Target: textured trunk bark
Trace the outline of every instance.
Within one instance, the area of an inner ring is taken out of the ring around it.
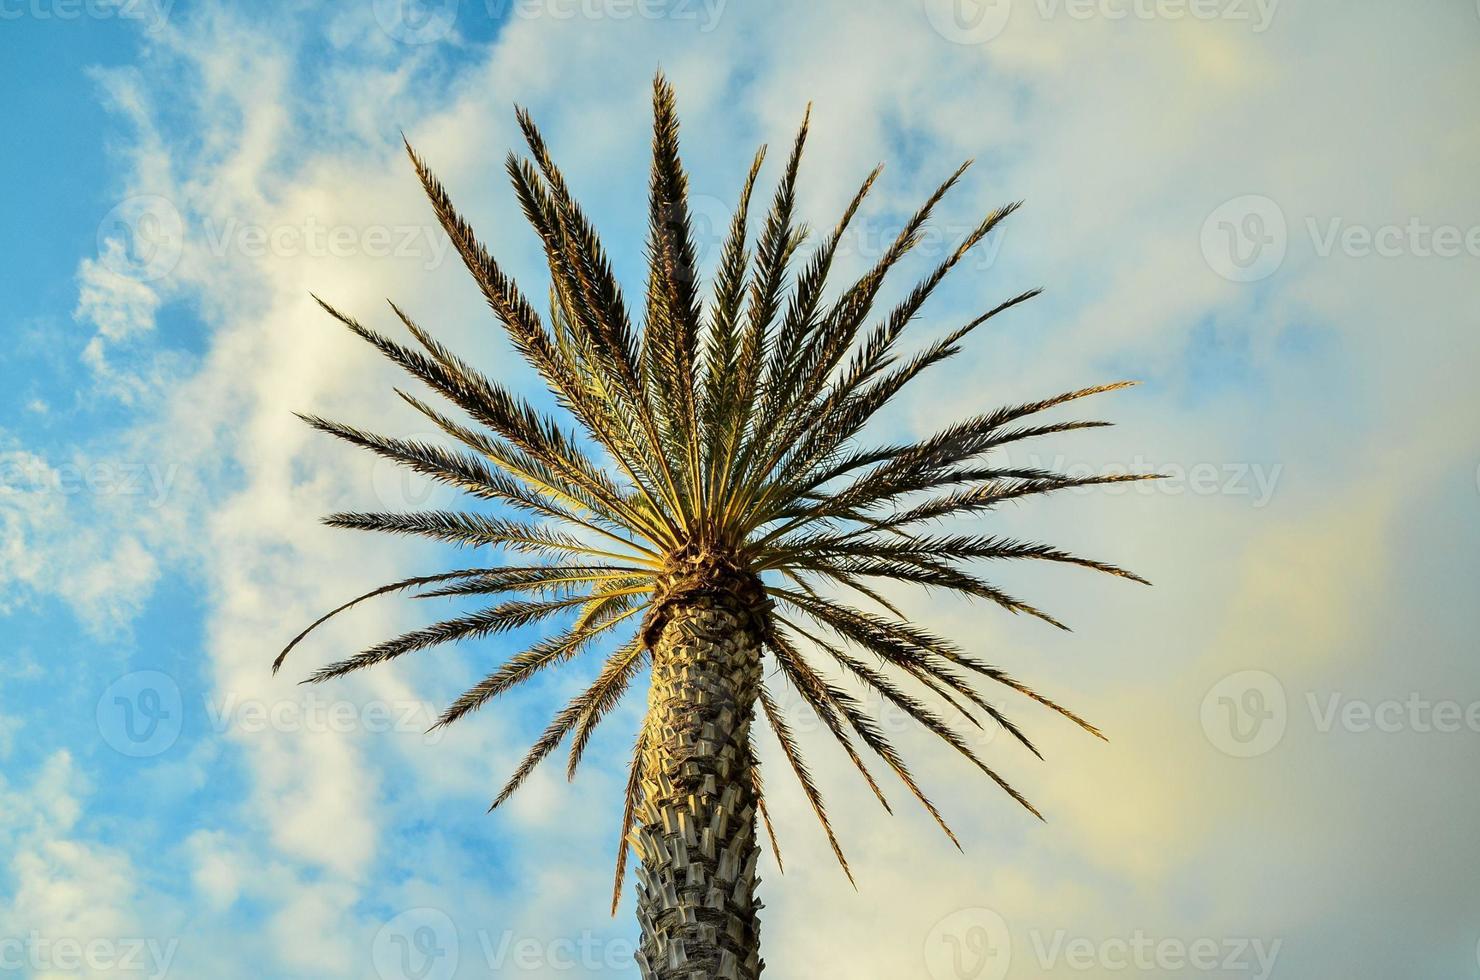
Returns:
[[[642,928],[638,959],[644,980],[755,980],[763,968],[759,950],[759,902],[755,897],[758,850],[750,732],[761,677],[759,628],[753,610],[742,598],[725,590],[691,592],[669,604],[656,631],[642,791],[631,841],[639,858],[637,914]]]

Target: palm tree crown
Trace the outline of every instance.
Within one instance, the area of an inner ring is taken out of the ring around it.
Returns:
[[[388,639],[310,675],[317,682],[444,643],[490,636],[546,620],[560,622],[546,637],[504,663],[446,709],[437,725],[455,721],[544,669],[605,646],[605,664],[590,687],[560,711],[494,801],[501,804],[568,735],[572,776],[594,729],[643,670],[668,611],[695,592],[723,592],[752,612],[776,671],[825,724],[886,809],[885,797],[854,741],[878,756],[956,841],[863,701],[830,675],[846,675],[947,742],[1034,815],[1039,812],[980,758],[946,718],[981,727],[983,715],[1036,754],[1028,737],[977,690],[974,677],[1010,688],[1100,735],[1078,716],[901,614],[878,590],[879,581],[912,583],[980,599],[1060,625],[1054,618],[980,578],[973,566],[987,559],[1029,559],[1073,564],[1142,581],[1127,571],[1046,545],[978,534],[928,533],[928,522],[979,515],[1008,500],[1141,476],[1079,476],[993,464],[992,454],[1021,440],[1108,424],[1095,421],[1036,422],[1042,411],[1129,383],[1102,384],[968,418],[915,442],[872,446],[859,441],[866,423],[924,370],[959,353],[963,341],[984,322],[1038,294],[1025,291],[907,355],[899,339],[948,272],[1018,207],[992,210],[892,308],[874,311],[885,276],[919,243],[931,212],[967,169],[957,168],[909,219],[870,269],[837,291],[827,279],[849,225],[880,172],[869,173],[834,228],[794,265],[808,235],[795,218],[794,187],[808,127],[804,119],[756,238],[748,234],[750,202],[765,151],[755,154],[723,243],[711,289],[702,296],[672,89],[661,75],[655,80],[647,287],[641,327],[635,327],[607,255],[525,110],[517,116],[531,156],[506,158],[518,203],[543,244],[551,275],[549,314],[545,320],[473,234],[421,157],[406,147],[437,215],[513,345],[543,379],[577,428],[567,428],[470,366],[392,304],[410,339],[394,340],[319,301],[331,315],[467,416],[460,420],[405,390],[396,393],[448,435],[457,448],[379,435],[311,415],[308,424],[501,508],[333,514],[330,526],[419,536],[502,552],[503,562],[419,576],[385,585],[334,610],[294,639],[273,667],[319,623],[365,599],[407,589],[425,596],[502,597],[490,606]],[[772,690],[762,685],[758,703],[846,871],[825,807]],[[618,864],[618,895],[639,781],[634,757]]]

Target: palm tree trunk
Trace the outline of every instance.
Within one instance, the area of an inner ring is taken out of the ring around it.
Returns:
[[[644,980],[756,980],[764,967],[759,954],[759,902],[755,897],[758,850],[750,730],[761,678],[759,624],[750,605],[731,591],[702,589],[670,601],[656,630],[641,797],[631,841],[640,860],[637,912],[642,930],[638,958]]]

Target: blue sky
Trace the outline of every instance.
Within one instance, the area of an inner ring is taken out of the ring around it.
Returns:
[[[1480,977],[1480,844],[1473,833],[1480,720],[1474,585],[1480,577],[1480,192],[1474,180],[1480,8],[1461,0],[1408,9],[1380,2],[964,0],[808,4],[565,0],[225,4],[1,2],[0,307],[0,623],[0,971],[24,976],[319,977],[632,976],[630,905],[606,915],[622,768],[642,698],[615,714],[574,785],[553,765],[496,816],[484,807],[531,737],[592,666],[579,663],[432,739],[423,730],[443,703],[534,634],[513,635],[320,689],[294,684],[307,669],[428,616],[407,601],[366,608],[316,636],[277,679],[266,668],[280,644],[321,611],[374,585],[449,561],[437,548],[352,539],[316,524],[330,510],[423,505],[437,493],[313,436],[290,413],[317,412],[403,435],[424,434],[390,392],[394,377],[316,312],[309,290],[375,323],[388,295],[505,382],[534,393],[435,225],[398,145],[404,130],[490,245],[536,296],[544,289],[538,252],[501,177],[517,103],[531,107],[634,293],[640,288],[648,82],[660,65],[677,83],[696,215],[706,227],[724,224],[756,143],[783,147],[811,99],[814,125],[801,186],[806,216],[825,227],[874,162],[888,166],[842,262],[859,269],[932,185],[968,156],[977,162],[941,213],[939,251],[996,204],[1028,202],[921,317],[922,337],[1036,284],[1048,289],[905,399],[878,434],[921,434],[985,408],[1125,376],[1143,383],[1095,407],[1117,427],[1036,447],[1024,464],[1157,469],[1171,476],[1155,488],[1068,495],[992,516],[994,532],[1041,537],[1133,567],[1158,584],[1149,591],[1043,569],[1000,569],[1001,580],[1072,623],[1072,635],[908,592],[909,609],[1079,708],[1112,736],[1102,745],[1028,712],[1047,765],[988,735],[984,749],[1049,815],[1033,826],[987,785],[901,730],[967,847],[959,856],[920,814],[877,814],[822,740],[811,741],[860,889],[832,868],[803,800],[770,759],[786,872],[763,865],[767,977]],[[999,955],[965,970],[951,955],[986,936]]]

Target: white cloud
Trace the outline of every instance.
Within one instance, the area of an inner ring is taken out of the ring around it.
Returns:
[[[0,932],[5,938],[0,969],[22,970],[36,977],[108,976],[132,963],[152,977],[164,977],[179,947],[179,934],[165,930],[165,922],[144,919],[148,905],[138,870],[126,851],[85,835],[79,823],[90,788],[64,750],[48,757],[29,787],[6,787],[7,811],[0,819],[0,835],[7,856],[7,898],[0,906]]]
[[[126,628],[151,591],[159,574],[158,562],[137,533],[147,529],[148,499],[161,489],[162,481],[151,482],[148,466],[115,459],[95,459],[80,454],[54,465],[35,453],[15,447],[11,439],[11,447],[0,451],[0,555],[4,555],[0,578],[0,608],[9,608],[35,594],[55,594],[67,602],[81,621],[95,634]],[[99,513],[121,519],[142,517],[133,533],[98,517]]]

